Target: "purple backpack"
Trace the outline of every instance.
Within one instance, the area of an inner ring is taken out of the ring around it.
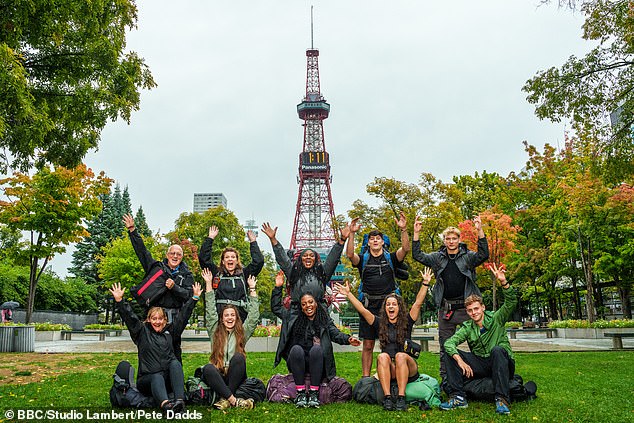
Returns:
[[[296,386],[294,382],[292,374],[283,375],[277,374],[272,376],[267,385],[266,392],[267,400],[271,402],[292,402],[296,396]],[[343,378],[334,376],[330,381],[325,380],[320,384],[319,399],[322,404],[325,404],[349,401],[352,397],[352,387],[349,382]],[[306,375],[305,385],[310,386],[310,375]]]

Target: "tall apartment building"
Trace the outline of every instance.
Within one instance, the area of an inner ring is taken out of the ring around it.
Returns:
[[[193,212],[201,213],[211,208],[219,206],[227,207],[227,200],[223,193],[194,193]]]

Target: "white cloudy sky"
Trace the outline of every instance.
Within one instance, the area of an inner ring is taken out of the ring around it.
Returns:
[[[452,176],[485,170],[502,174],[521,169],[526,161],[522,140],[537,145],[562,143],[565,124],[538,121],[520,88],[538,71],[563,63],[571,54],[582,55],[592,46],[581,39],[583,16],[551,5],[538,7],[538,0],[371,1],[351,0],[243,0],[221,1],[195,0],[139,0],[138,28],[130,33],[127,46],[144,57],[159,87],[142,93],[141,110],[133,114],[130,124],[123,122],[110,123],[103,131],[99,150],[88,155],[85,162],[129,188],[135,210],[142,204],[152,230],[169,231],[180,212],[191,212],[194,192],[222,192],[241,221],[251,218],[279,225],[279,239],[288,246],[298,190],[296,178],[303,133],[295,108],[305,93],[306,49],[310,47],[310,6],[314,4],[314,46],[320,50],[321,91],[331,106],[331,114],[324,124],[326,147],[331,157],[333,198],[336,214],[345,213],[356,199],[370,200],[364,186],[380,175],[414,183],[422,172],[429,172],[447,182]],[[52,261],[55,272],[64,275],[71,258],[67,254]]]

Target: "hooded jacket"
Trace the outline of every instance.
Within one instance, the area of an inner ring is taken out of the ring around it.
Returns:
[[[197,301],[192,298],[190,298],[178,313],[174,319],[173,323],[168,323],[161,332],[156,332],[150,323],[141,321],[133,311],[129,303],[124,300],[116,302],[116,306],[130,333],[131,338],[137,347],[138,351],[138,361],[139,365],[137,378],[146,374],[155,373],[168,370],[170,361],[177,359],[174,352],[173,337],[180,337],[185,328]]]
[[[175,283],[173,288],[166,290],[162,297],[153,304],[165,308],[172,308],[179,309],[193,294],[193,285],[194,281],[193,276],[186,263],[183,260],[176,269],[171,269],[168,265],[167,258],[162,260],[163,268],[169,272],[171,278]],[[146,273],[159,261],[154,259],[149,251],[146,247],[137,229],[128,233],[134,250],[143,268]]]
[[[290,350],[292,346],[290,339],[292,335],[293,326],[297,320],[298,314],[290,311],[283,307],[282,302],[282,286],[273,288],[271,296],[271,309],[274,314],[282,320],[282,324],[279,341],[275,357],[274,368],[278,365],[282,358],[287,359]],[[333,351],[332,342],[342,345],[349,345],[350,336],[341,332],[335,325],[331,318],[329,319],[327,327],[322,327],[319,329],[320,335],[320,341],[324,357],[324,376],[329,380],[336,375],[336,368]]]
[[[458,253],[454,259],[459,271],[465,276],[464,299],[472,294],[481,295],[480,291],[476,283],[476,267],[485,262],[489,257],[488,240],[484,237],[477,240],[477,252],[470,251],[465,243],[460,243]],[[437,281],[433,288],[433,296],[436,306],[440,309],[442,306],[442,302],[445,286],[443,278],[443,272],[450,260],[446,246],[443,245],[438,251],[427,254],[420,251],[420,240],[412,242],[412,257],[417,261],[431,268],[434,272]]]

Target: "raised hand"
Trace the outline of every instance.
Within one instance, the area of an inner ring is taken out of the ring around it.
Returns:
[[[253,231],[249,230],[247,232],[247,237],[250,243],[253,242],[255,242],[257,238],[257,236]]]
[[[264,222],[262,226],[262,232],[264,232],[270,239],[272,242],[276,237],[277,227],[273,228],[271,226],[268,222]]]
[[[350,293],[350,287],[349,282],[346,281],[345,284],[341,284],[337,282],[335,284],[335,290],[340,293],[346,296]]]
[[[422,222],[423,221],[419,220],[419,216],[416,216],[413,229],[414,233],[420,233],[422,229]]]
[[[121,288],[121,287],[120,283],[116,282],[115,282],[109,290],[113,296],[116,302],[120,302],[123,298],[124,292],[125,292],[125,288]]]
[[[505,274],[506,270],[503,264],[502,263],[498,269],[497,265],[493,262],[490,267],[491,270],[495,277],[500,281],[501,285],[506,285],[506,279]]]
[[[281,270],[277,272],[275,279],[275,285],[276,287],[280,287],[284,285],[284,272]]]
[[[193,296],[195,296],[200,297],[200,296],[202,293],[202,289],[201,285],[197,282],[195,282],[192,287],[193,291]]]
[[[350,227],[350,225],[348,224],[341,229],[341,239],[344,240],[348,238],[351,232]]]
[[[428,285],[430,285],[430,282],[433,276],[433,272],[431,268],[427,267],[424,267],[424,270],[420,272],[422,279],[423,284]]]
[[[212,239],[216,239],[215,238],[219,233],[219,229],[216,225],[209,227],[208,237]]]
[[[395,221],[400,230],[406,230],[407,226],[407,222],[405,214],[402,212],[400,212],[399,220],[395,218]]]
[[[211,271],[207,268],[203,268],[201,274],[203,278],[206,283],[206,291],[209,292],[213,289],[212,287],[213,275]]]
[[[482,230],[482,226],[481,217],[478,215],[476,215],[473,219],[474,225],[476,230],[478,231]]]
[[[255,276],[251,275],[250,275],[247,280],[247,282],[249,289],[254,289],[256,288],[257,280]]]
[[[361,229],[361,225],[357,222],[359,222],[359,218],[355,218],[350,222],[348,226],[351,233],[355,233]]]
[[[135,228],[135,223],[133,217],[129,214],[125,214],[122,219],[123,222],[126,228],[129,232],[133,232]]]

